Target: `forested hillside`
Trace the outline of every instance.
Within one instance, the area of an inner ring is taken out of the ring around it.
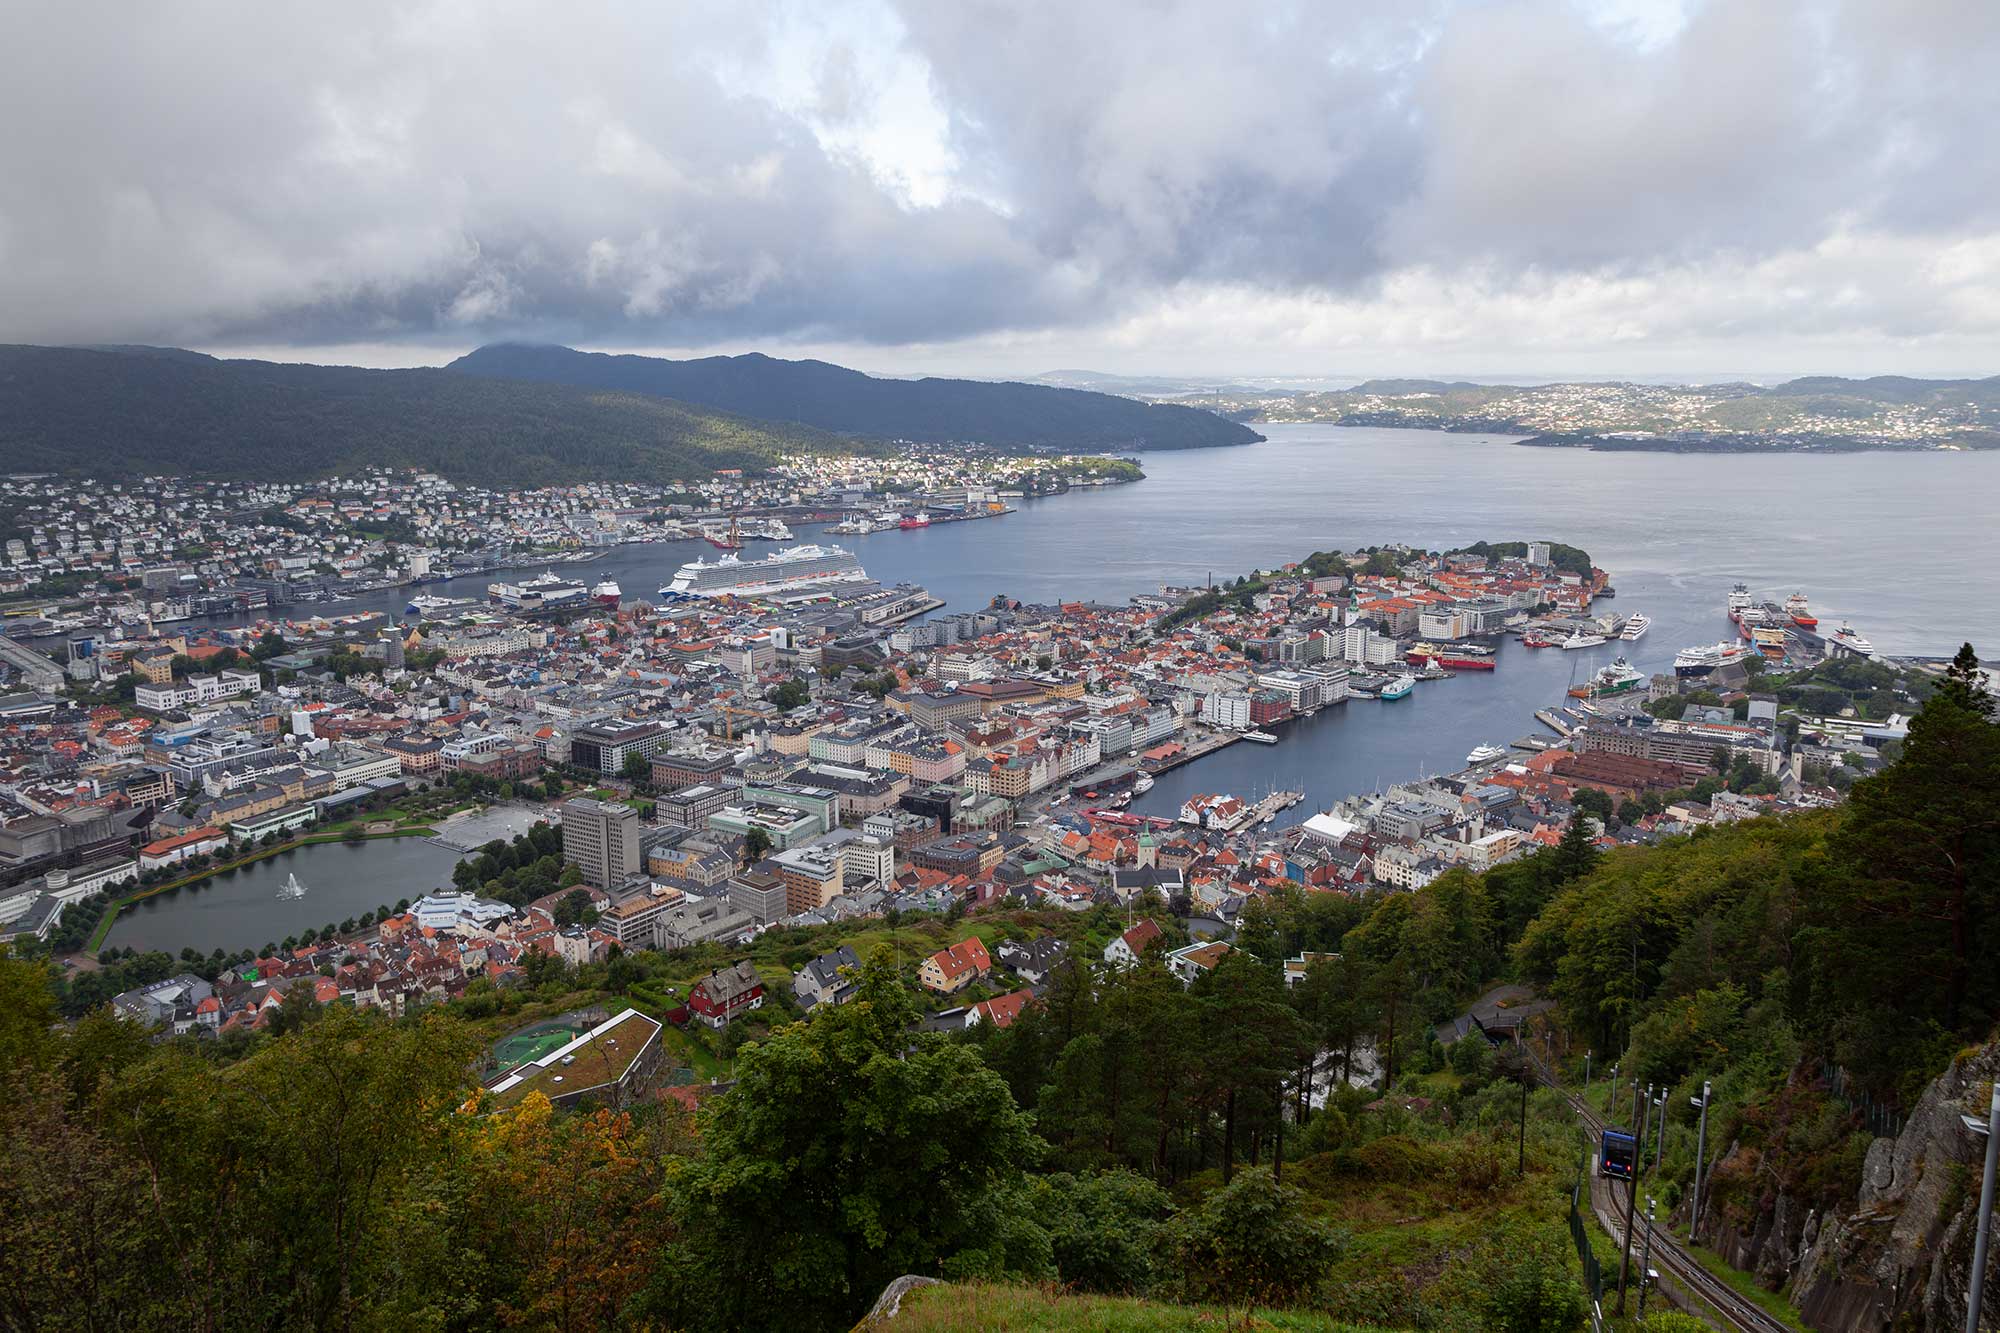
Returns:
[[[1190,448],[1255,442],[1263,437],[1246,427],[1201,409],[1146,403],[1102,393],[1029,384],[930,378],[916,380],[882,379],[821,361],[785,361],[758,354],[679,361],[644,356],[586,353],[563,347],[499,344],[482,347],[452,363],[448,369],[471,376],[574,385],[632,393],[654,394],[725,411],[868,437],[935,442],[975,442],[1006,448],[1038,447],[1083,452]]]
[[[1560,1003],[1541,1041],[1578,1082],[1591,1050],[1600,1101],[1607,1066],[1663,1089],[1669,1124],[1655,1189],[1670,1213],[1683,1202],[1695,1167],[1689,1091],[1714,1083],[1709,1155],[1733,1145],[1714,1175],[1716,1227],[1751,1235],[1780,1198],[1828,1211],[1854,1198],[1873,1135],[1860,1107],[1906,1100],[2000,1018],[2000,982],[1990,966],[2000,911],[2000,731],[1968,650],[1924,706],[1898,758],[1835,812],[1719,828],[1649,849],[1602,850],[1580,822],[1557,846],[1479,876],[1455,869],[1412,895],[1277,894],[1250,906],[1231,952],[1188,988],[1169,975],[1156,946],[1136,968],[1101,971],[1086,943],[1122,929],[1123,913],[1008,912],[967,921],[1010,936],[1056,933],[1077,947],[1012,1026],[924,1033],[896,923],[877,923],[855,1001],[794,1022],[779,1005],[732,1054],[734,1083],[689,1118],[672,1098],[566,1115],[534,1096],[503,1110],[481,1102],[472,1080],[495,1014],[628,995],[701,972],[711,955],[639,955],[577,969],[540,957],[523,992],[481,988],[446,1007],[399,1020],[287,1002],[274,1034],[243,1044],[159,1043],[105,1013],[58,1025],[52,978],[41,965],[0,958],[0,1059],[13,1074],[0,1101],[0,1308],[15,1326],[57,1325],[81,1302],[106,1326],[661,1327],[722,1330],[845,1328],[896,1275],[1061,1283],[1073,1290],[1308,1311],[1367,1326],[1546,1333],[1580,1326],[1582,1301],[1563,1220],[1580,1150],[1570,1114],[1547,1090],[1523,1099],[1538,1071],[1472,1037],[1444,1046],[1435,1028],[1496,978],[1532,981]],[[811,958],[852,926],[762,936],[758,960]],[[1323,953],[1288,987],[1280,960]]]
[[[461,480],[527,486],[596,478],[655,480],[703,477],[718,468],[759,468],[785,452],[865,448],[808,427],[750,420],[653,396],[464,376],[437,369],[387,370],[223,360],[171,349],[88,349],[0,346],[0,453],[10,470],[68,472],[124,477],[163,474],[229,479],[305,479],[377,465],[427,468]]]

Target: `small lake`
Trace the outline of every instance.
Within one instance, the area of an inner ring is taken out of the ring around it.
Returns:
[[[128,906],[117,917],[105,945],[177,953],[186,946],[200,951],[254,949],[409,898],[449,885],[458,854],[419,836],[308,845]],[[299,899],[279,899],[278,892],[293,873],[309,891]]]

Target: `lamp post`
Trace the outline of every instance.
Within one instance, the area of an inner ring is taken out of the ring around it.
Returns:
[[[1988,1121],[1983,1125],[1972,1116],[1961,1117],[1969,1129],[1986,1135],[1983,1180],[1974,1256],[1969,1281],[1966,1333],[1977,1333],[1980,1316],[1989,1243],[1997,1161],[2000,1157],[2000,1079],[1992,1087]]]
[[[1587,1103],[1591,1082],[1591,1065],[1592,1053],[1587,1050],[1585,1058],[1586,1064],[1586,1085],[1584,1091],[1584,1095]]]
[[[1654,1149],[1654,1169],[1658,1171],[1663,1153],[1666,1124],[1665,1107],[1668,1089],[1662,1085],[1656,1107],[1657,1128]]]
[[[1700,1100],[1690,1098],[1691,1105],[1698,1107],[1700,1114],[1698,1133],[1697,1155],[1695,1164],[1689,1235],[1691,1243],[1695,1236],[1699,1221],[1705,1157],[1705,1132],[1711,1089],[1711,1083],[1705,1079]]]

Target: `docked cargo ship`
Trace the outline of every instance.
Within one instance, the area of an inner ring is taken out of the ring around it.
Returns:
[[[612,608],[618,607],[622,599],[622,591],[619,584],[607,573],[591,590],[590,595],[592,600],[598,604]]]
[[[782,549],[764,558],[746,561],[729,554],[713,562],[696,559],[681,566],[671,581],[658,590],[662,598],[685,597],[712,598],[728,596],[748,597],[793,592],[865,581],[867,576],[856,556],[839,546],[809,544]]]
[[[898,523],[899,529],[908,530],[928,527],[932,521],[930,515],[922,510],[903,518]]]
[[[1676,655],[1675,670],[1677,676],[1686,679],[1704,678],[1722,667],[1741,663],[1748,650],[1744,645],[1724,641],[1711,645],[1686,648]]]
[[[1587,683],[1570,688],[1568,692],[1572,697],[1587,699],[1610,697],[1627,693],[1644,683],[1647,677],[1636,669],[1625,659],[1621,657],[1599,670]]]
[[[1809,629],[1814,628],[1818,625],[1817,618],[1811,615],[1809,602],[1804,592],[1794,592],[1785,602],[1785,610],[1794,625]]]

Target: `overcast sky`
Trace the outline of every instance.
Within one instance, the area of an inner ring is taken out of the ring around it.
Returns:
[[[1165,0],[818,0],[814,4],[441,2],[289,5],[10,0],[0,75],[0,342],[162,342],[290,359],[425,365],[502,337],[621,349],[822,355],[873,370],[1019,374],[1065,367],[1194,375],[2000,373],[2000,5],[1996,0],[1538,0],[1313,0],[1292,4]]]

